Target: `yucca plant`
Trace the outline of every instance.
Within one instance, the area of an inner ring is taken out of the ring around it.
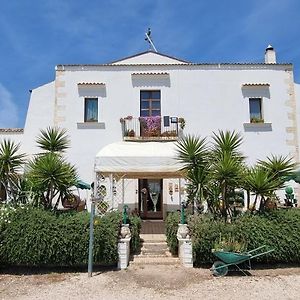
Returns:
[[[46,151],[53,152],[61,153],[66,151],[70,146],[70,142],[68,138],[67,133],[65,129],[61,129],[57,127],[48,127],[46,130],[42,130],[36,140],[37,144],[41,149]]]
[[[223,155],[228,154],[233,157],[241,161],[243,161],[245,158],[242,153],[239,149],[243,141],[243,140],[240,134],[235,131],[225,131],[219,130],[218,133],[213,132],[213,151],[212,153],[214,158],[221,158]]]
[[[188,185],[189,197],[188,195],[189,201],[191,203],[194,210],[194,200],[199,208],[202,205],[205,186],[208,180],[209,168],[209,154],[208,147],[205,140],[192,135],[188,135],[179,140],[177,144],[177,157],[178,161],[183,165],[182,170],[185,171],[186,177],[189,183]]]
[[[22,166],[25,161],[25,154],[19,152],[20,148],[20,144],[16,144],[16,143],[8,139],[9,140],[5,139],[1,142],[0,147],[0,189],[2,186],[5,190],[7,196],[14,198],[14,194],[15,190],[14,188],[16,184],[19,179]]]
[[[255,198],[251,212],[253,213],[256,207],[257,202],[260,196],[260,210],[264,210],[264,205],[267,197],[271,196],[276,190],[283,187],[283,182],[279,179],[269,170],[261,166],[257,166],[249,170],[245,178],[245,181],[248,187],[250,188],[251,192],[255,194]]]
[[[211,155],[211,175],[214,181],[218,184],[221,191],[221,206],[222,216],[226,222],[228,218],[228,214],[230,214],[229,193],[236,188],[241,187],[242,179],[242,174],[244,169],[243,160],[244,162],[244,157],[240,151],[239,148],[242,142],[242,139],[239,133],[227,131],[219,131],[218,134],[213,132],[213,145]]]
[[[62,200],[64,196],[68,195],[69,189],[70,187],[75,185],[78,180],[76,171],[75,167],[70,164],[63,158],[55,153],[50,152],[39,156],[30,161],[27,167],[27,179],[29,180],[32,190],[36,192],[41,197],[42,203],[45,208],[51,208],[53,204],[54,199],[57,199],[57,201]]]
[[[260,160],[258,161],[258,165],[267,170],[275,177],[279,180],[284,181],[295,173],[295,169],[297,165],[298,164],[294,163],[293,159],[286,156],[278,155],[280,156],[271,155],[271,157],[266,157],[268,158],[264,161],[265,160]]]
[[[198,167],[204,165],[208,162],[208,149],[209,151],[205,138],[200,138],[193,135],[187,135],[178,141],[177,146],[177,157],[178,161],[182,163],[183,167],[183,169],[188,169]]]
[[[26,169],[26,178],[29,184],[30,190],[34,192],[34,196],[35,202],[42,204],[47,209],[53,208],[56,209],[60,200],[61,201],[71,193],[70,188],[75,185],[78,180],[77,172],[74,166],[70,164],[63,158],[63,154],[70,146],[70,142],[65,129],[61,129],[57,127],[49,127],[45,130],[42,129],[36,140],[37,144],[44,152],[37,154],[34,159],[29,162]]]

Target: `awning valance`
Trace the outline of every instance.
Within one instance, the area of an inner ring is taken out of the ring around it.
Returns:
[[[137,178],[147,176],[156,177],[177,177],[182,176],[180,170],[182,166],[176,159],[176,147],[175,142],[119,142],[110,144],[101,149],[96,156],[95,163],[95,172],[120,174],[121,175],[126,175],[126,177]]]

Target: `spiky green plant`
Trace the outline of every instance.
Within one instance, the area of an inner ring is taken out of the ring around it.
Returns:
[[[70,142],[68,138],[67,133],[65,129],[61,129],[57,127],[49,127],[45,130],[41,130],[39,135],[36,140],[38,146],[42,149],[46,151],[59,153],[64,152],[70,147]]]
[[[244,157],[242,153],[239,149],[243,141],[241,134],[234,131],[225,131],[219,130],[218,133],[213,132],[213,152],[214,158],[219,158],[227,154],[240,160],[241,161],[243,161],[245,157]]]
[[[196,200],[197,206],[201,206],[203,201],[204,189],[208,179],[209,165],[209,156],[208,147],[205,140],[192,135],[189,135],[184,137],[178,141],[177,146],[178,161],[182,164],[182,168],[185,172],[187,180],[188,180],[189,202],[192,203],[192,207],[194,208],[194,202]]]
[[[42,200],[42,204],[43,204],[45,208],[51,208],[53,204],[54,199],[62,200],[64,196],[68,195],[69,188],[75,185],[78,180],[76,171],[75,167],[68,163],[65,159],[53,152],[50,152],[36,157],[31,161],[30,161],[27,167],[27,177],[30,183],[32,190],[39,194]]]
[[[16,143],[8,139],[9,140],[5,139],[1,142],[0,147],[0,189],[2,185],[6,192],[6,194],[13,198],[14,198],[14,187],[16,183],[19,179],[19,174],[23,165],[25,161],[25,154],[19,152],[20,148],[20,144],[16,144]]]
[[[244,168],[243,162],[245,158],[240,151],[239,148],[242,142],[240,134],[234,131],[219,131],[218,134],[213,132],[213,145],[211,155],[211,174],[214,181],[218,184],[221,191],[221,210],[223,216],[226,222],[228,218],[228,214],[230,214],[230,203],[229,205],[230,192],[237,188],[241,187],[242,181],[242,175]]]
[[[245,182],[250,189],[255,195],[255,199],[251,211],[254,212],[259,196],[261,202],[260,206],[260,210],[264,209],[264,204],[267,197],[273,195],[274,191],[283,187],[283,182],[279,179],[269,170],[261,166],[257,166],[249,170],[245,178]]]
[[[207,163],[208,157],[208,147],[206,143],[206,139],[204,138],[200,138],[193,135],[187,135],[178,141],[177,146],[178,161],[182,163],[183,167],[183,169],[188,169],[200,166],[200,165],[204,165]]]
[[[296,165],[296,163],[294,163],[293,159],[286,156],[278,155],[280,156],[271,155],[271,157],[267,157],[267,159],[265,160],[260,160],[258,161],[258,165],[264,168],[269,171],[274,176],[279,179],[284,181],[286,177],[292,176],[295,171]]]

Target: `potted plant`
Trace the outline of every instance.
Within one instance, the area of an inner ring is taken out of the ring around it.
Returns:
[[[253,123],[264,123],[264,119],[260,117],[251,117],[250,122]]]
[[[221,251],[230,252],[241,253],[245,252],[247,248],[247,244],[246,241],[242,240],[237,240],[234,236],[230,235],[227,237],[222,237],[220,233],[220,236],[218,240],[214,243],[214,247],[213,251]]]
[[[185,128],[186,124],[186,122],[184,118],[182,117],[181,116],[178,120],[179,125],[180,123],[180,128],[183,130]]]
[[[135,132],[132,128],[131,130],[126,130],[125,135],[127,137],[135,137]]]

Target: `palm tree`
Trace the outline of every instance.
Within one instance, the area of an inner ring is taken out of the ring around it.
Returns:
[[[38,145],[40,148],[49,152],[63,153],[64,152],[69,148],[70,144],[70,142],[68,138],[67,133],[65,129],[61,129],[57,127],[49,127],[45,130],[41,130],[40,134],[37,138],[36,141]]]
[[[76,171],[75,167],[70,164],[64,159],[60,156],[52,152],[50,152],[45,154],[38,156],[29,163],[27,167],[27,179],[29,180],[32,190],[36,192],[40,197],[42,201],[43,206],[48,209],[52,208],[53,200],[57,197],[57,202],[61,200],[69,194],[69,188],[75,185],[78,180]]]
[[[42,130],[36,140],[38,145],[44,152],[39,154],[32,160],[29,163],[26,170],[26,175],[30,188],[41,202],[46,209],[52,208],[54,199],[57,203],[53,206],[55,210],[58,205],[59,201],[70,194],[70,188],[76,184],[78,180],[76,168],[65,160],[62,155],[70,145],[66,130],[55,127],[49,127],[45,130]]]
[[[260,160],[258,161],[258,165],[267,170],[275,177],[283,182],[288,178],[294,174],[296,166],[296,163],[294,163],[292,158],[288,158],[287,156],[278,155],[280,156],[271,155],[271,157],[267,157],[267,161]]]
[[[243,165],[244,157],[239,150],[242,140],[239,133],[227,131],[219,131],[218,134],[214,133],[213,138],[213,143],[212,148],[207,147],[206,139],[201,139],[194,136],[187,136],[180,140],[177,145],[178,160],[182,165],[189,183],[188,189],[190,198],[194,200],[197,199],[198,204],[202,203],[204,199],[207,201],[208,209],[215,214],[221,213],[226,220],[230,212],[229,201],[230,196],[236,187],[241,187],[241,182],[242,174],[244,167]],[[222,202],[222,207],[219,206]]]
[[[251,211],[253,213],[255,209],[257,201],[260,196],[260,210],[264,209],[265,202],[267,197],[273,195],[274,191],[283,187],[283,182],[279,179],[269,170],[268,170],[260,165],[249,170],[245,177],[245,181],[247,185],[250,189],[255,195],[255,199]]]
[[[242,175],[244,168],[243,162],[245,158],[239,150],[239,148],[242,142],[242,139],[239,133],[227,131],[219,131],[218,134],[213,133],[213,146],[211,156],[211,171],[212,177],[217,183],[221,192],[222,203],[221,207],[222,215],[226,221],[230,213],[229,200],[230,192],[234,191],[236,187],[241,187],[242,181]]]
[[[205,137],[204,139],[191,135],[187,135],[177,142],[177,147],[178,161],[183,165],[182,170],[185,171],[186,177],[189,182],[188,188],[189,192],[189,201],[193,203],[193,205],[195,200],[198,206],[202,205],[204,193],[204,189],[206,184],[208,180],[209,168],[209,153]],[[194,205],[192,207],[194,210]]]
[[[183,169],[188,169],[196,167],[200,165],[203,165],[207,163],[208,155],[208,149],[205,138],[202,139],[193,135],[187,135],[178,141],[177,146],[178,161],[182,163],[183,167]]]
[[[7,196],[14,198],[15,187],[19,178],[22,166],[25,161],[25,154],[21,153],[18,153],[20,149],[20,144],[17,144],[10,140],[4,139],[0,145],[0,190],[2,186],[5,191]]]
[[[234,157],[228,153],[224,153],[221,157],[213,161],[211,169],[213,179],[217,182],[221,191],[222,206],[221,207],[222,214],[226,222],[227,220],[228,214],[230,214],[229,200],[230,194],[234,189],[241,186],[242,170],[243,170],[242,165],[240,160]]]
[[[245,158],[242,153],[242,152],[239,151],[239,147],[240,147],[243,141],[243,140],[240,134],[234,131],[225,131],[219,130],[217,135],[214,131],[213,136],[213,154],[215,158],[219,158],[226,154],[230,154],[232,157],[237,159],[241,161],[243,161]]]

